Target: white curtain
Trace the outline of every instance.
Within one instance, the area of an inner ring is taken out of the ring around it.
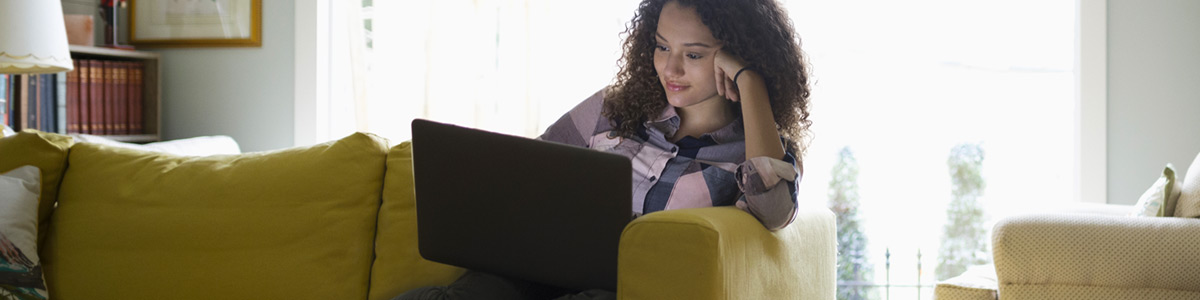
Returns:
[[[331,93],[324,113],[328,114],[330,139],[357,131],[373,132],[388,138],[395,143],[410,138],[409,125],[413,118],[422,118],[528,137],[536,136],[571,107],[610,83],[616,72],[624,30],[637,5],[635,0],[607,1],[515,0],[422,0],[408,1],[377,0],[364,11],[361,1],[331,1]],[[370,23],[370,32],[364,35],[364,20]]]

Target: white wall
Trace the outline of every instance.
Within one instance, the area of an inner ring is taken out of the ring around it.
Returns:
[[[1166,163],[1172,163],[1181,177],[1200,151],[1200,0],[1108,0],[1108,88],[1107,123],[1108,203],[1132,204],[1157,178]]]
[[[164,140],[206,135],[230,135],[239,143],[243,151],[260,151],[284,148],[293,146],[294,64],[294,2],[289,0],[263,0],[263,31],[261,48],[205,48],[149,49],[162,54],[163,112]]]

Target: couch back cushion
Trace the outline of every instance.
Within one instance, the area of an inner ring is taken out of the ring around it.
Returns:
[[[0,139],[0,173],[6,173],[24,165],[32,165],[40,169],[41,179],[41,188],[37,211],[38,229],[38,245],[44,243],[47,231],[43,229],[48,226],[58,193],[59,186],[67,163],[68,151],[73,143],[72,137],[30,130],[26,130],[17,134]]]
[[[371,272],[370,300],[386,300],[413,288],[434,285],[446,285],[453,281],[465,271],[459,268],[429,261],[419,257],[417,242],[415,195],[410,142],[406,142],[391,148],[387,160],[387,168],[384,185],[383,201],[379,215],[376,242],[376,257]],[[447,183],[448,188],[454,185]]]
[[[1181,192],[1175,205],[1174,216],[1185,218],[1196,218],[1200,217],[1200,154],[1198,154],[1187,170],[1186,174],[1180,179],[1178,184],[1181,188]]]
[[[269,152],[203,157],[184,157],[85,143],[73,146],[43,255],[48,291],[57,299],[362,299],[366,297],[387,146],[383,139],[360,132],[334,142]]]

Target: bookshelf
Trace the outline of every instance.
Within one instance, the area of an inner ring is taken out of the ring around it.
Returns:
[[[143,87],[141,93],[141,120],[142,132],[138,134],[111,134],[102,136],[115,140],[125,142],[143,143],[161,141],[161,79],[160,64],[161,57],[158,53],[74,45],[70,45],[70,51],[73,59],[77,61],[83,59],[132,62],[142,62],[142,79]]]

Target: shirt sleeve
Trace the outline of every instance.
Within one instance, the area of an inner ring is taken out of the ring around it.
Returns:
[[[774,231],[784,228],[794,220],[797,208],[797,186],[802,176],[793,154],[788,152],[782,160],[769,157],[754,157],[740,164],[737,170],[737,177],[738,185],[743,194],[736,206],[752,214],[768,229]]]
[[[597,92],[570,110],[548,128],[538,139],[548,141],[577,146],[590,148],[590,139],[597,129],[597,125],[601,118],[601,112],[604,96],[604,89]]]

